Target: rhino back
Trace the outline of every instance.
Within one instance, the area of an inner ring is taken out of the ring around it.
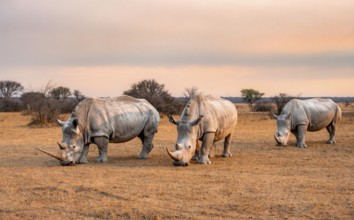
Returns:
[[[145,100],[137,99],[127,96],[120,96],[122,97],[108,98],[94,98],[86,100],[86,102],[81,105],[76,109],[75,113],[81,122],[82,126],[86,133],[86,136],[90,139],[97,136],[104,136],[110,139],[111,142],[124,142],[130,140],[140,134],[144,128],[148,120],[154,121],[157,125],[159,121],[159,117],[158,113],[152,105]]]
[[[291,126],[293,130],[297,125],[308,125],[308,131],[317,131],[322,129],[328,126],[335,118],[338,111],[337,110],[338,107],[332,100],[328,99],[315,98],[313,99],[302,100],[294,99],[290,101],[292,106],[291,109]]]
[[[193,118],[196,118],[200,115],[204,115],[203,119],[199,125],[199,138],[201,138],[204,133],[211,132],[215,133],[215,139],[219,140],[223,139],[226,135],[230,134],[234,128],[237,122],[237,111],[235,106],[230,102],[226,100],[220,98],[216,98],[209,96],[196,96],[190,104],[189,111],[184,112],[189,115],[193,115]],[[192,118],[188,119],[191,120]]]

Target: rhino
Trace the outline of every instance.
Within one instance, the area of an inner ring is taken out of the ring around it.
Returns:
[[[301,148],[305,148],[308,146],[305,143],[305,135],[306,131],[314,132],[326,128],[329,134],[329,139],[327,143],[331,144],[335,143],[335,139],[336,127],[341,118],[341,110],[339,106],[330,99],[316,98],[304,100],[293,99],[288,102],[284,107],[280,115],[278,116],[273,114],[277,122],[277,131],[274,136],[275,140],[279,146],[287,146],[289,135],[290,132],[294,134],[296,138],[296,146]]]
[[[107,149],[108,143],[120,143],[129,141],[138,136],[142,142],[142,149],[138,157],[140,159],[146,159],[153,148],[152,142],[160,121],[160,116],[156,109],[145,99],[138,99],[128,96],[121,96],[112,98],[87,98],[79,103],[67,121],[62,121],[57,119],[58,124],[62,127],[62,142],[58,143],[62,156],[58,156],[45,152],[50,155],[59,160],[61,165],[72,165],[78,163],[87,163],[87,157],[90,144],[94,143],[98,146],[99,154],[96,162],[107,162]]]
[[[230,150],[233,131],[237,123],[237,110],[234,104],[224,99],[207,96],[198,95],[190,98],[181,115],[179,121],[175,120],[172,115],[168,115],[169,121],[177,126],[177,131],[178,135],[176,144],[174,146],[174,152],[171,152],[166,146],[166,150],[169,156],[174,160],[173,164],[177,166],[187,166],[194,155],[199,164],[212,164],[208,156],[212,146],[216,141],[225,140],[224,144],[223,157],[232,157]],[[197,143],[199,139],[202,143],[199,153],[197,149]]]

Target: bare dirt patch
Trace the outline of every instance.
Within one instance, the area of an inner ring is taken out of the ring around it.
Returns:
[[[218,143],[215,151],[216,157],[211,159],[212,165],[201,165],[193,163],[187,167],[174,167],[165,150],[166,145],[172,148],[177,136],[175,126],[169,123],[166,117],[163,118],[154,142],[155,147],[149,160],[139,160],[135,159],[142,148],[138,139],[122,144],[109,144],[108,163],[104,164],[93,163],[98,154],[95,144],[90,147],[89,164],[66,167],[61,167],[57,161],[37,151],[34,146],[55,153],[57,149],[56,142],[61,140],[61,128],[54,126],[47,128],[27,128],[29,118],[16,113],[0,113],[0,196],[0,219],[60,219],[64,218],[93,219],[243,219],[247,218],[266,219],[354,219],[354,201],[354,113],[345,113],[339,126],[336,145],[326,145],[327,132],[307,133],[307,149],[294,148],[295,138],[291,137],[289,147],[276,147],[273,137],[276,128],[275,122],[266,114],[261,113],[255,114],[243,113],[239,115],[239,121],[232,146],[233,158],[221,158],[222,143]]]

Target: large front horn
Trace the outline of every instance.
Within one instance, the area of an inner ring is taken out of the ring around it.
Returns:
[[[60,157],[52,154],[48,152],[42,150],[38,148],[35,148],[38,150],[56,159],[60,161],[63,161],[63,158]]]
[[[182,152],[180,151],[170,152],[167,146],[166,149],[166,150],[168,154],[172,159],[176,161],[180,161],[182,158]]]

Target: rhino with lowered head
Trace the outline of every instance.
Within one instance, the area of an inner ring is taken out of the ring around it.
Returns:
[[[109,142],[114,143],[126,142],[136,137],[140,138],[143,145],[142,150],[138,158],[143,159],[148,158],[148,153],[152,150],[153,146],[152,141],[157,130],[160,119],[159,113],[149,102],[144,99],[138,99],[128,96],[121,96],[113,98],[88,98],[79,103],[67,121],[63,121],[57,120],[62,127],[62,131],[63,135],[61,143],[58,143],[62,155],[61,157],[50,155],[61,161],[60,162],[61,165],[69,165],[77,163],[87,163],[87,157],[90,143],[97,144],[99,151],[99,156],[97,162],[107,162],[107,147]]]
[[[274,115],[277,121],[277,132],[274,137],[278,145],[286,146],[288,141],[289,135],[290,132],[294,134],[297,141],[296,146],[302,148],[307,147],[305,143],[305,135],[306,131],[312,131],[310,132],[318,131],[324,128],[326,128],[330,136],[327,143],[331,144],[335,143],[336,124],[340,121],[341,117],[341,109],[330,99],[315,98],[305,100],[293,99],[288,102],[284,107],[280,115],[278,116]]]
[[[198,161],[201,164],[212,164],[208,156],[211,148],[214,142],[225,139],[224,146],[223,157],[231,157],[230,149],[232,134],[237,122],[237,111],[235,105],[228,101],[220,98],[216,98],[209,96],[203,96],[199,95],[191,98],[185,107],[182,113],[179,121],[177,121],[170,115],[168,116],[171,123],[177,125],[177,131],[178,133],[177,142],[174,147],[175,152],[170,152],[168,148],[166,148],[168,154],[174,161],[174,165],[181,166],[187,166],[195,153],[198,140],[202,141],[202,145],[200,149],[200,157]]]

